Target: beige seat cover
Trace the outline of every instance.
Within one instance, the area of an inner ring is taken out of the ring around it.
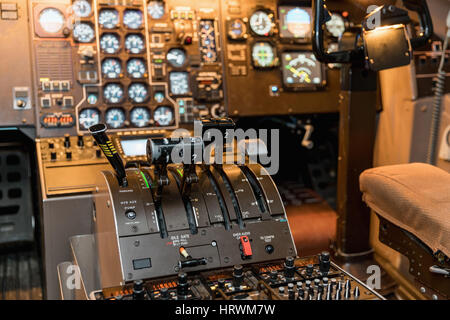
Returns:
[[[443,170],[430,165],[418,163],[400,165],[386,166],[370,169],[363,172],[360,177],[360,188],[363,193],[363,199],[371,209],[392,223],[410,232],[420,239],[434,251],[440,250],[450,258],[450,174]]]

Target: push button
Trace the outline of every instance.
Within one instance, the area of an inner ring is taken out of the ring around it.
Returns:
[[[243,258],[250,258],[252,255],[252,250],[249,238],[246,236],[241,236],[240,239],[240,243],[242,255]]]

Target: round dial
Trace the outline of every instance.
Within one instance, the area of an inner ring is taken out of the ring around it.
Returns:
[[[57,33],[61,31],[64,26],[65,23],[65,19],[63,13],[59,10],[55,8],[45,8],[40,12],[38,20],[41,27],[45,32],[50,33]]]
[[[105,115],[105,119],[106,123],[110,128],[114,128],[115,129],[123,127],[125,122],[125,114],[123,110],[119,108],[112,108],[108,110],[107,110]]]
[[[146,71],[146,66],[144,62],[144,60],[137,58],[133,58],[128,61],[127,66],[127,71],[130,76],[131,77],[136,79],[145,77]]]
[[[119,36],[115,34],[111,33],[106,33],[101,36],[100,41],[100,46],[103,52],[107,53],[108,54],[114,54],[118,52],[120,47],[120,43]]]
[[[148,125],[150,121],[150,113],[148,109],[143,107],[137,107],[132,110],[130,114],[130,120],[133,125],[137,127],[144,127]]]
[[[150,1],[148,4],[148,8],[147,6],[148,13],[152,19],[161,19],[164,15],[165,11],[164,4],[162,1]]]
[[[156,93],[155,91],[154,98],[157,103],[161,103],[163,102],[165,98],[165,94],[161,91],[157,91]]]
[[[172,108],[167,106],[162,106],[157,108],[154,112],[154,119],[157,125],[162,126],[167,126],[171,125],[174,121],[174,113]]]
[[[104,76],[105,77],[109,79],[114,79],[119,78],[122,71],[120,60],[113,58],[108,58],[102,61],[102,72]]]
[[[104,9],[99,12],[99,14],[98,19],[99,23],[103,28],[108,29],[112,29],[118,26],[119,22],[119,14],[117,10],[113,9]]]
[[[103,92],[105,100],[109,103],[113,103],[113,104],[121,102],[123,98],[124,94],[122,86],[119,84],[114,83],[110,83],[105,86]]]
[[[131,100],[136,103],[143,103],[148,97],[148,91],[146,85],[145,85],[141,83],[134,83],[129,86],[128,90],[128,94]]]
[[[87,98],[87,102],[92,105],[96,104],[98,101],[98,95],[95,93],[90,93]]]
[[[342,16],[338,14],[334,13],[333,13],[330,20],[326,23],[326,27],[327,29],[332,35],[333,36],[337,38],[341,37],[345,30],[345,22]]]
[[[99,123],[100,121],[100,114],[98,110],[94,108],[86,108],[88,109],[83,109],[79,114],[79,124],[82,129],[86,129],[86,130],[90,127]]]
[[[127,10],[124,12],[123,19],[124,25],[130,29],[138,29],[142,26],[143,22],[143,16],[141,11],[137,10]]]
[[[90,24],[84,23],[78,23],[74,25],[73,32],[73,36],[76,41],[83,43],[88,43],[93,41],[95,36],[95,34],[94,30]]]
[[[275,50],[273,46],[267,42],[256,42],[253,47],[252,50],[252,55],[253,63],[255,67],[261,67],[263,68],[268,67],[272,67],[276,65],[276,57]]]
[[[243,39],[246,35],[247,31],[247,27],[245,23],[242,19],[234,19],[229,22],[228,27],[228,34],[229,38],[235,40],[239,39]]]
[[[138,54],[143,52],[145,48],[145,44],[142,36],[137,34],[130,34],[125,37],[125,46],[126,50],[133,54]]]
[[[270,33],[273,27],[273,14],[271,14],[265,11],[259,10],[252,14],[249,21],[251,30],[256,34],[260,36],[268,36]]]
[[[78,17],[84,18],[89,16],[90,15],[92,10],[91,5],[87,0],[75,0],[72,5],[72,9],[75,15]]]
[[[174,49],[170,49],[167,54],[167,61],[174,67],[181,67],[185,64],[186,60],[186,55],[184,51],[184,50],[176,48],[172,48]]]

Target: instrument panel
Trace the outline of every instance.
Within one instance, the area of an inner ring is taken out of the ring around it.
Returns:
[[[184,0],[38,0],[32,1],[18,1],[28,9],[32,70],[26,76],[33,77],[32,87],[13,87],[15,104],[35,109],[37,137],[56,137],[66,135],[86,134],[89,126],[105,121],[112,132],[171,129],[192,124],[194,119],[205,117],[274,115],[319,112],[336,112],[339,89],[339,72],[335,68],[319,64],[312,53],[311,39],[312,27],[312,11],[310,1],[289,1],[235,0],[231,1],[213,0],[190,1]],[[350,24],[348,11],[333,10],[332,19],[326,24],[330,50],[337,47],[337,43]]]

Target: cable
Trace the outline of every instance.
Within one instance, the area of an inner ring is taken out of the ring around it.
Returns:
[[[446,73],[444,70],[444,66],[446,49],[448,45],[448,41],[450,34],[450,26],[448,25],[447,33],[445,38],[440,62],[438,70],[438,73],[433,102],[432,117],[429,138],[428,149],[426,158],[426,162],[433,165],[436,163],[436,152],[437,142],[439,134],[439,130],[441,117],[442,99],[445,93],[445,87]],[[449,24],[450,12],[447,19],[447,24]]]

